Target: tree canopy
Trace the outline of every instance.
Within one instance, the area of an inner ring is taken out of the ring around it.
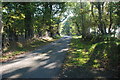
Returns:
[[[83,39],[84,38],[90,37],[91,33],[98,34],[106,35],[107,34],[111,34],[109,35],[115,34],[117,28],[118,29],[120,26],[120,9],[119,11],[120,5],[119,7],[120,2],[73,2],[75,3],[67,2],[23,2],[6,2],[2,3],[2,11],[3,31],[3,35],[2,33],[3,39],[3,44],[6,40],[9,44],[11,41],[15,41],[16,42],[21,40],[19,39],[21,39],[25,40],[30,39],[36,36],[39,37],[45,36],[49,36],[54,38],[56,36],[60,36],[61,34],[66,35],[82,35]]]

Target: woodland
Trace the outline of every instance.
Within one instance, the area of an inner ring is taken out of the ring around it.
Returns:
[[[1,24],[2,22],[2,27],[0,27],[0,30],[2,34],[2,49],[3,55],[2,53],[1,61],[5,61],[12,56],[23,53],[23,52],[30,51],[39,46],[44,45],[62,37],[67,36],[72,36],[72,39],[70,45],[70,49],[67,60],[65,64],[65,66],[69,67],[72,66],[86,66],[86,65],[93,68],[101,68],[101,67],[107,70],[111,70],[119,74],[120,70],[120,61],[119,63],[120,57],[120,6],[120,2],[3,2],[2,5],[2,17]],[[49,37],[53,40],[43,39],[43,38],[45,37]],[[118,74],[115,74],[116,77],[118,77]]]

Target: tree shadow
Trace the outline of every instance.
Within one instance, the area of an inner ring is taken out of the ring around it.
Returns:
[[[22,65],[25,67],[19,68],[13,71],[9,72],[9,71],[5,73],[3,73],[3,78],[15,78],[13,77],[18,78],[53,78],[58,77],[60,70],[62,69],[61,66],[65,58],[66,53],[67,49],[65,48],[68,48],[69,41],[66,41],[70,39],[68,39],[60,39],[62,40],[58,43],[60,43],[59,45],[55,44],[47,47],[46,45],[47,48],[40,49],[35,51],[31,51],[33,52],[29,54],[27,54],[26,55],[21,57],[19,59],[15,59],[17,60],[10,63],[8,62],[9,63],[5,63],[5,65],[13,64],[19,62],[20,62],[20,65]],[[24,62],[27,62],[25,61],[30,62],[31,62],[30,65],[29,67],[29,64],[25,66],[24,66]],[[27,59],[30,59],[30,61],[25,60]],[[13,70],[15,66],[14,64],[13,68]],[[28,55],[29,56],[25,56],[27,55]],[[23,61],[23,65],[22,63]],[[4,67],[4,64],[3,65]]]
[[[70,68],[65,70],[61,77],[62,78],[78,78],[87,80],[91,78],[92,80],[92,78],[95,79],[105,79],[106,80],[110,78],[113,78],[113,74],[108,71],[94,70],[92,70],[88,68],[80,66],[81,67],[70,67]],[[68,70],[69,70],[69,71],[68,72]],[[65,75],[66,74],[68,75]]]

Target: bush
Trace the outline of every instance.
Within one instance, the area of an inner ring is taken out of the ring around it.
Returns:
[[[119,65],[120,57],[119,59],[120,56],[119,51],[120,53],[119,48],[120,50],[120,44],[117,44],[117,42],[111,41],[102,41],[104,42],[100,42],[95,44],[91,47],[90,51],[91,55],[90,53],[91,57],[89,61],[91,62],[89,63],[93,63],[91,65],[95,64],[94,60],[98,60],[98,62],[100,65],[100,67],[105,67],[103,68],[107,69],[111,70],[109,69],[116,70]]]
[[[104,41],[120,41],[120,40],[115,37],[110,37],[112,36],[107,34],[105,35],[98,34],[100,35],[95,35],[97,36],[93,35],[92,36],[91,42],[94,43],[96,43]]]

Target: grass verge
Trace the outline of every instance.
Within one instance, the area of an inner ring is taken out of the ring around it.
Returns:
[[[16,57],[17,56],[21,54],[25,54],[26,53],[34,50],[40,47],[41,46],[45,45],[56,40],[57,39],[34,39],[33,37],[33,39],[22,42],[14,42],[11,44],[13,45],[8,48],[4,49],[3,53],[0,57],[0,62],[7,62],[7,61],[15,59]]]
[[[66,78],[89,78],[93,77],[91,78],[99,77],[97,78],[102,77],[119,77],[119,74],[118,76],[120,69],[119,61],[120,59],[119,60],[120,54],[119,55],[120,46],[120,41],[103,41],[96,43],[91,42],[93,41],[87,41],[81,40],[83,39],[79,37],[75,37],[71,40],[70,47],[70,48],[67,55],[68,55],[65,62],[64,61],[63,70],[61,76],[61,77]]]

